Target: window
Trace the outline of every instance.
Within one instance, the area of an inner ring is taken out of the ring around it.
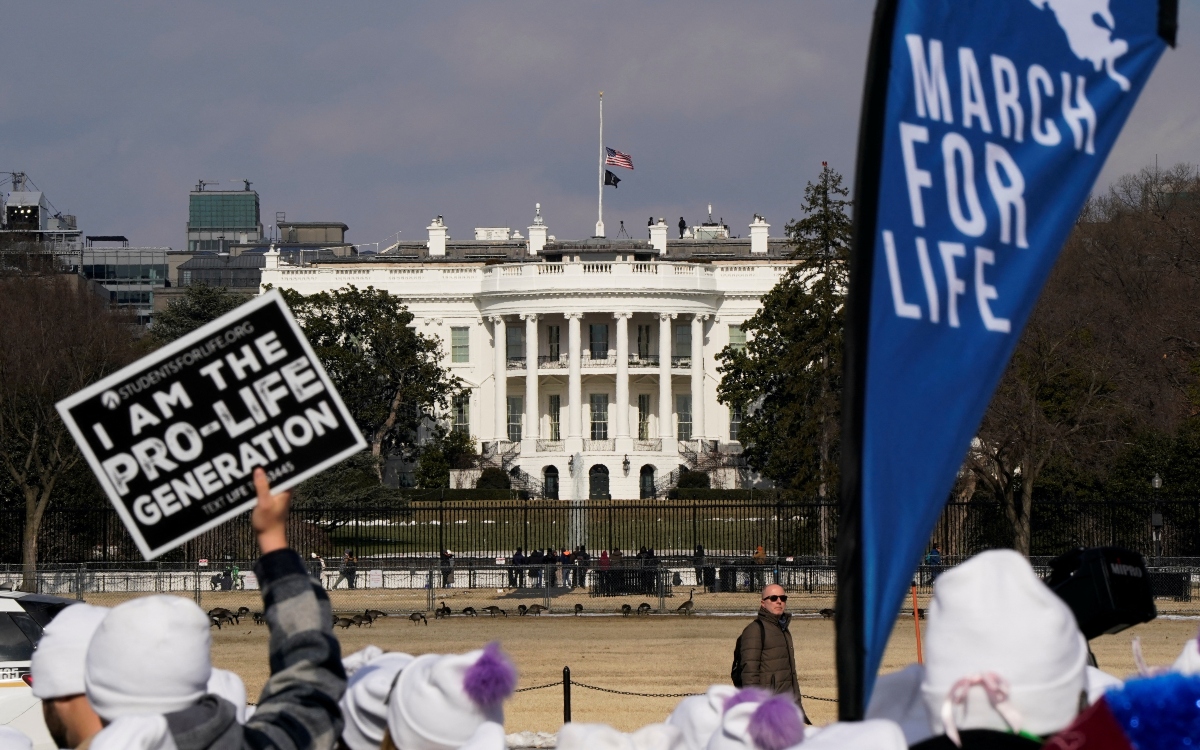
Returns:
[[[519,442],[522,438],[523,397],[518,396],[511,396],[507,398],[508,416],[508,423],[507,428],[508,440],[512,442]]]
[[[506,355],[508,360],[522,360],[524,357],[524,330],[516,326],[506,328]]]
[[[637,356],[641,359],[646,359],[650,357],[651,347],[650,339],[651,325],[637,325]]]
[[[556,466],[549,466],[544,469],[544,477],[543,486],[545,499],[554,500],[559,499],[559,472]]]
[[[590,340],[590,355],[592,359],[607,359],[609,347],[608,340],[608,326],[605,324],[594,324],[589,326]]]
[[[732,441],[739,441],[740,430],[743,419],[743,408],[740,404],[730,407],[730,420],[729,439]]]
[[[608,394],[590,394],[591,420],[591,430],[590,434],[592,440],[608,440]]]
[[[638,394],[638,440],[646,440],[650,439],[649,434],[650,400],[650,394]]]
[[[729,333],[729,344],[730,348],[736,351],[744,351],[746,347],[746,335],[740,325],[729,325],[728,329]]]
[[[550,361],[555,362],[561,358],[561,351],[560,326],[547,326],[548,353]]]
[[[454,432],[466,434],[470,434],[470,394],[465,393],[454,396],[452,404],[452,428]]]
[[[549,440],[554,441],[561,441],[561,424],[560,420],[561,406],[561,395],[556,394],[548,396],[549,436]]]
[[[679,325],[675,327],[675,356],[680,357],[690,357],[692,344],[691,327],[690,325]]]
[[[690,395],[678,394],[676,398],[677,426],[677,436],[678,440],[683,441],[691,440],[692,436],[692,404]]]
[[[653,499],[656,495],[654,483],[655,475],[655,468],[651,465],[645,465],[640,469],[639,494],[640,499]]]
[[[453,327],[451,330],[451,359],[452,363],[465,363],[469,362],[469,351],[470,329],[466,327]]]

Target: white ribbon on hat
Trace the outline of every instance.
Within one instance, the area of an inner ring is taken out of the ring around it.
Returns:
[[[957,705],[966,705],[971,688],[978,687],[983,689],[991,706],[1006,722],[1014,733],[1020,731],[1021,719],[1018,711],[1008,703],[1010,686],[1005,678],[993,672],[984,672],[961,678],[953,684],[941,708],[941,717],[946,736],[958,747],[962,747],[958,730],[954,720],[954,710]]]

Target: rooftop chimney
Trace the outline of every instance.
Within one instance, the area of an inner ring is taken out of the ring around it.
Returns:
[[[531,255],[536,255],[540,253],[546,244],[548,233],[548,228],[545,224],[540,212],[540,203],[535,203],[535,217],[532,225],[528,227],[528,250]]]
[[[651,225],[649,229],[650,241],[650,245],[661,255],[666,255],[667,251],[667,245],[668,229],[664,218],[660,218],[657,224]]]
[[[430,256],[445,256],[448,229],[441,215],[439,214],[427,228],[429,233],[428,249]]]
[[[750,234],[751,254],[767,254],[768,250],[769,225],[762,216],[755,214],[752,222],[749,226]]]

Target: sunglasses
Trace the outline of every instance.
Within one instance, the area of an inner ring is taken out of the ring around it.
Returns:
[[[777,601],[781,601],[786,603],[788,599],[788,595],[772,595],[768,596],[764,596],[762,601],[769,601],[773,602]]]

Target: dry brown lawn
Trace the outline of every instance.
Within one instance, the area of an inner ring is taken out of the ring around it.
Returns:
[[[371,627],[336,630],[344,655],[372,643],[384,649],[415,653],[467,651],[496,639],[519,667],[521,688],[561,681],[563,666],[570,666],[574,681],[630,692],[702,692],[710,683],[727,683],[734,641],[749,617],[720,615],[623,617],[608,615],[517,617],[514,602],[505,602],[511,616],[470,618],[457,614],[466,599],[451,602],[456,614],[450,618],[415,625],[401,615],[380,619]],[[1098,638],[1092,645],[1102,668],[1121,677],[1135,670],[1130,648],[1131,637],[1140,635],[1147,660],[1152,664],[1169,664],[1197,629],[1196,620],[1159,620],[1117,635]],[[573,718],[577,721],[608,723],[626,731],[663,719],[680,699],[620,696],[577,687],[572,692]],[[795,620],[792,627],[803,694],[829,699],[835,695],[833,623],[811,615]],[[267,628],[246,620],[242,626],[213,631],[213,663],[242,675],[251,697],[258,693],[267,676]],[[507,730],[555,731],[563,721],[561,686],[518,694],[506,705]],[[884,659],[883,672],[893,671],[916,660],[915,635],[912,619],[899,619]],[[815,724],[824,724],[835,719],[835,703],[808,699],[804,704]],[[362,604],[345,593],[334,597],[335,606]],[[599,600],[579,599],[592,611],[600,608]],[[617,603],[604,600],[603,608],[610,613]],[[555,599],[555,610],[572,606]]]

